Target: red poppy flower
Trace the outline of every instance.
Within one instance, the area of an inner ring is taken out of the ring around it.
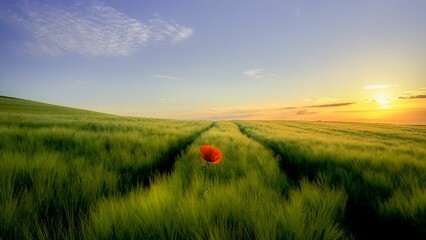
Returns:
[[[220,150],[207,145],[203,145],[200,147],[201,153],[202,151],[202,156],[199,156],[208,162],[210,162],[214,164],[219,164],[222,158],[222,154]]]

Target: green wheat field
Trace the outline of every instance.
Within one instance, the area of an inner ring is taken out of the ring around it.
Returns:
[[[414,239],[426,239],[426,126],[355,123],[283,121],[188,121],[124,117],[51,105],[7,97],[0,97],[0,239]],[[200,146],[205,144],[213,146],[223,151],[222,163],[205,168],[206,163],[201,157]]]

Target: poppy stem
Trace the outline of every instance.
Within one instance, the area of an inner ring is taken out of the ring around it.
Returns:
[[[205,190],[205,185],[206,177],[206,173],[209,162],[206,161],[206,164],[204,168],[204,175],[203,186],[203,190]]]

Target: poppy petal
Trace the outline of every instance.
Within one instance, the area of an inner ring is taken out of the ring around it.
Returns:
[[[222,159],[222,155],[221,151],[208,145],[202,145],[200,148],[200,149],[202,153],[201,159],[202,158],[207,161],[216,164],[220,163],[221,159]]]

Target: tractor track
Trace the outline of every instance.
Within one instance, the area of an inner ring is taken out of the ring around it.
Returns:
[[[405,222],[397,221],[384,221],[380,219],[378,214],[374,208],[372,203],[365,202],[359,200],[359,196],[355,196],[352,192],[346,189],[345,186],[341,186],[348,195],[348,199],[344,221],[343,222],[345,231],[349,233],[357,239],[424,239],[424,233],[418,231],[411,225]],[[316,166],[312,169],[297,166],[292,159],[296,158],[286,148],[286,146],[281,146],[284,148],[279,148],[277,144],[273,144],[261,139],[254,135],[249,133],[241,124],[235,123],[238,127],[241,133],[251,139],[261,144],[272,151],[278,157],[281,170],[287,175],[293,186],[298,187],[300,186],[299,182],[303,179],[307,179],[314,184],[317,173],[321,171],[321,166]],[[352,174],[358,175],[361,173],[355,173],[342,164],[335,167],[337,167]],[[361,175],[358,179],[362,180]]]
[[[129,168],[129,167],[120,169],[119,174],[120,175],[119,179],[118,188],[121,193],[127,193],[137,186],[142,186],[146,188],[150,186],[155,180],[155,176],[167,175],[171,174],[173,170],[174,164],[179,157],[184,153],[185,153],[189,146],[201,135],[209,130],[218,123],[214,122],[205,128],[200,131],[196,132],[185,138],[179,141],[174,145],[158,156],[152,165],[139,167],[140,168]]]

